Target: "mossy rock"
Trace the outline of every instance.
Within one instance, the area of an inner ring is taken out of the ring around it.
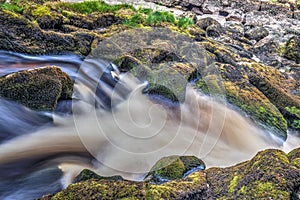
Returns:
[[[113,62],[119,67],[121,72],[130,72],[140,80],[143,81],[148,81],[149,83],[148,87],[144,91],[145,93],[155,95],[160,95],[166,98],[176,102],[183,102],[185,97],[185,89],[188,81],[194,77],[197,72],[196,68],[190,64],[186,62],[178,55],[171,51],[164,50],[152,48],[147,48],[143,49],[138,49],[132,52],[128,52],[126,55],[122,55]]]
[[[291,38],[287,41],[284,51],[284,56],[289,59],[295,61],[296,63],[300,63],[300,38],[299,36],[295,36]]]
[[[263,128],[271,129],[273,133],[283,139],[286,139],[287,135],[287,123],[285,119],[279,109],[267,98],[264,93],[251,84],[248,78],[247,72],[249,65],[241,66],[238,68],[229,64],[216,63],[215,66],[219,75],[209,72],[203,71],[202,75],[203,77],[196,82],[196,87],[200,89],[204,93],[219,97],[224,98],[229,102],[237,107],[249,115],[259,126],[263,126]]]
[[[165,157],[161,159],[152,167],[150,171],[145,178],[146,182],[157,183],[155,184],[160,183],[166,182],[171,180],[180,179],[188,175],[192,172],[199,170],[203,170],[205,169],[205,165],[203,161],[194,156],[168,156],[170,157]]]
[[[104,177],[99,175],[92,171],[88,169],[85,169],[81,171],[80,174],[79,174],[74,178],[73,183],[76,183],[84,181],[91,179],[102,180],[113,180],[115,181],[122,180],[124,179],[120,176],[116,176]]]
[[[299,169],[297,169],[290,163],[286,154],[279,150],[266,150],[258,153],[254,158],[249,161],[239,164],[235,166],[221,169],[219,168],[213,168],[206,170],[207,178],[209,184],[212,191],[212,195],[217,199],[289,199],[293,199],[295,193],[299,187],[300,173]]]
[[[204,41],[206,42],[201,42],[207,50],[216,56],[216,61],[214,67],[211,66],[205,67],[201,70],[201,79],[196,83],[196,87],[200,88],[204,93],[216,95],[224,97],[231,103],[235,105],[245,112],[260,125],[269,127],[275,134],[283,139],[286,139],[287,127],[296,129],[300,123],[299,117],[289,111],[292,108],[299,110],[300,104],[300,95],[293,91],[299,91],[299,84],[297,84],[297,79],[269,66],[255,62],[254,61],[244,57],[232,48],[229,47],[214,41]]]
[[[54,110],[58,100],[63,99],[71,99],[73,91],[73,83],[69,76],[64,72],[60,68],[52,66],[53,67],[45,67],[28,70],[21,71],[6,75],[7,76],[0,77],[0,96],[20,103],[32,109],[37,110],[52,111]]]

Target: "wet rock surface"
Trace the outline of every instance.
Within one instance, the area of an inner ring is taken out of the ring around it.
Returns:
[[[170,181],[159,185],[145,182],[123,181],[117,181],[101,180],[96,178],[72,184],[67,188],[57,194],[42,198],[43,199],[90,199],[94,198],[109,199],[120,199],[124,198],[137,199],[207,199],[253,199],[297,199],[299,194],[300,173],[299,162],[299,148],[287,154],[279,150],[273,150],[271,149],[260,152],[250,160],[234,166],[225,168],[211,168],[206,170],[194,172],[181,179]],[[166,170],[170,172],[179,169],[175,164]]]

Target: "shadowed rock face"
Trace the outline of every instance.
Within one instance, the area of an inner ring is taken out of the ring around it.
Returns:
[[[54,67],[46,67],[29,70],[20,71],[15,73],[9,74],[0,78],[0,96],[20,103],[32,109],[36,110],[53,111],[59,99],[71,99],[73,91],[73,82],[67,74],[63,72],[60,68],[52,66]]]
[[[137,199],[206,199],[210,198],[215,199],[270,199],[297,199],[299,194],[300,181],[299,154],[300,149],[296,149],[287,154],[279,150],[267,150],[259,152],[255,157],[250,160],[232,167],[222,168],[213,168],[202,171],[198,171],[191,174],[182,179],[170,181],[159,185],[144,182],[122,181],[116,181],[102,180],[96,177],[87,181],[79,182],[71,185],[67,188],[57,194],[42,198],[55,200],[62,199],[90,199],[94,198],[109,199],[123,199],[121,198]],[[171,172],[174,169],[168,168]]]

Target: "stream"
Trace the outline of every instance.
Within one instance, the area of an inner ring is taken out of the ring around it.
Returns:
[[[208,167],[226,167],[250,159],[259,151],[268,148],[278,148],[287,152],[299,146],[300,140],[296,133],[289,133],[287,141],[283,142],[272,134],[255,126],[254,123],[225,103],[202,94],[194,88],[192,84],[188,84],[184,103],[174,103],[142,93],[147,83],[141,82],[128,73],[122,74],[115,65],[105,60],[89,58],[85,59],[74,55],[29,56],[0,50],[0,76],[21,70],[53,65],[58,66],[71,77],[75,84],[73,100],[59,102],[55,113],[36,112],[16,103],[0,98],[0,175],[0,199],[6,200],[27,199],[34,199],[49,194],[57,192],[71,183],[76,175],[84,168],[88,168],[103,176],[122,175],[125,179],[136,180],[141,180],[157,160],[164,156],[175,155],[194,155],[202,159]]]

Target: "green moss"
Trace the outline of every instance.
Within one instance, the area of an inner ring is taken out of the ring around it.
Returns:
[[[291,163],[295,166],[300,169],[300,158],[295,158],[297,159],[294,159]]]
[[[285,107],[286,111],[290,112],[290,113],[298,116],[299,118],[300,116],[300,109],[299,109],[294,106],[290,107]]]
[[[206,94],[210,94],[210,90],[209,90],[207,85],[203,79],[201,79],[196,82],[196,87],[202,91],[202,92]]]
[[[229,185],[228,190],[229,193],[233,193],[235,190],[238,184],[239,177],[237,175],[235,176],[234,176],[232,180],[231,180]]]
[[[49,7],[45,6],[38,6],[37,8],[31,11],[32,16],[37,17],[43,16],[46,15],[50,16],[51,15],[51,11]]]
[[[149,171],[151,172],[149,173],[154,172],[159,176],[166,178],[170,180],[182,178],[184,174],[185,168],[184,163],[178,158],[180,157],[168,157],[161,159],[155,166],[155,167]]]
[[[256,198],[262,198],[267,197],[265,198],[283,199],[287,199],[289,198],[289,194],[287,191],[283,191],[276,189],[274,183],[270,182],[265,182],[257,181],[253,183],[254,187],[250,189],[253,191],[253,197]]]

